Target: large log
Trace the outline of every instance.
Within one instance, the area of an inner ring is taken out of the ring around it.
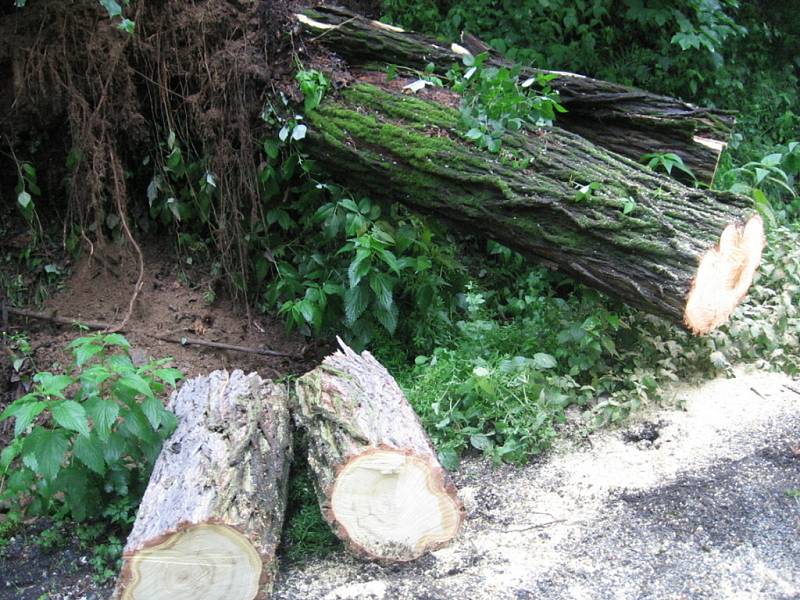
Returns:
[[[274,577],[276,547],[279,543],[284,514],[291,446],[287,390],[253,373],[214,371],[211,375],[187,381],[173,398],[170,407],[179,419],[177,429],[165,443],[154,469],[125,548],[123,569],[115,593],[115,598],[150,600],[205,599],[246,600],[269,597]]]
[[[569,112],[558,115],[558,125],[582,136],[600,146],[639,161],[644,154],[656,152],[671,152],[680,156],[699,181],[710,183],[713,179],[721,153],[729,139],[735,120],[732,112],[699,107],[678,99],[573,73],[527,68],[521,71],[524,78],[542,72],[557,75],[550,85],[560,93],[561,102]],[[422,71],[431,62],[439,74],[445,74],[469,50],[459,45],[444,46],[431,38],[361,17],[343,9],[320,6],[297,15],[298,23],[317,40],[347,60],[351,66],[382,67],[389,63]],[[492,52],[488,63],[497,66],[510,66],[509,62]],[[483,50],[466,43],[472,52]]]
[[[367,351],[359,355],[340,342],[343,350],[326,358],[321,366],[300,378],[296,384],[299,411],[294,416],[309,433],[309,464],[315,476],[316,487],[323,515],[351,551],[364,557],[386,561],[409,561],[445,544],[455,536],[462,520],[463,508],[416,415],[392,377]]]
[[[380,74],[364,75],[365,82],[347,87],[309,114],[309,142],[304,149],[332,176],[374,197],[397,201],[503,243],[535,259],[558,268],[589,285],[643,309],[682,324],[695,333],[705,333],[724,323],[747,291],[760,259],[764,241],[762,220],[754,213],[750,199],[735,194],[695,189],[656,174],[633,161],[599,148],[581,137],[556,127],[508,133],[499,156],[480,150],[458,132],[459,113],[449,106],[459,103],[444,90],[428,88],[414,97],[399,92],[409,80],[388,81]]]

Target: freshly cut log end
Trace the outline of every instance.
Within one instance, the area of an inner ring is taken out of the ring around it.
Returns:
[[[684,319],[687,327],[696,334],[708,333],[726,322],[736,307],[746,295],[751,284],[760,261],[765,242],[763,222],[760,216],[754,215],[743,225],[731,224],[726,227],[721,235],[718,246],[710,250],[702,257],[687,301]]]
[[[446,543],[456,535],[461,521],[461,506],[445,491],[440,466],[396,450],[381,449],[365,452],[348,463],[340,470],[331,497],[331,514],[351,543],[362,548],[366,554],[407,560],[421,556],[430,548]]]
[[[369,558],[392,562],[410,561],[449,542],[458,532],[463,516],[463,508],[445,470],[441,466],[417,416],[392,377],[368,352],[355,353],[340,341],[343,350],[327,357],[321,366],[300,378],[296,385],[299,410],[295,412],[296,419],[308,432],[309,460],[322,513],[334,531],[353,553]]]
[[[258,593],[262,569],[262,561],[253,544],[243,535],[234,529],[224,525],[200,524],[167,536],[164,540],[135,554],[126,567],[132,575],[131,580],[122,596],[123,600],[149,600],[157,598],[168,598],[172,600],[195,600],[199,598],[255,598]]]
[[[248,600],[268,598],[275,573],[275,554],[283,524],[291,449],[287,389],[253,373],[219,371],[185,382],[169,404],[179,423],[173,435],[165,441],[154,468],[123,554],[124,566],[113,597],[125,600]]]

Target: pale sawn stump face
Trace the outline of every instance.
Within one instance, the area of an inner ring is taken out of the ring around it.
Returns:
[[[356,353],[339,340],[341,351],[328,356],[319,367],[298,379],[296,386],[298,409],[294,412],[297,423],[307,430],[309,446],[308,462],[312,471],[322,514],[350,551],[367,559],[389,562],[411,561],[446,544],[456,536],[463,518],[463,508],[450,478],[439,462],[436,454],[416,414],[392,376],[369,352]]]
[[[431,466],[421,459],[395,450],[375,450],[358,456],[342,468],[334,486],[331,498],[331,508],[340,526],[344,528],[351,542],[360,546],[368,553],[380,555],[397,552],[405,556],[420,556],[429,547],[448,541],[456,535],[460,522],[460,508],[450,496],[442,493],[441,482],[435,481]]]
[[[252,544],[242,535],[234,529],[224,525],[201,524],[170,535],[161,543],[140,551],[131,559],[129,567],[134,575],[126,591],[122,596],[123,600],[252,600],[258,592],[262,568],[262,561]]]

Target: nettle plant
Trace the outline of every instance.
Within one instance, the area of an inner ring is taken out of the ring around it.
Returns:
[[[128,353],[130,345],[122,335],[112,333],[91,335],[78,338],[68,345],[74,357],[74,374],[36,373],[31,390],[6,408],[0,416],[0,420],[15,418],[14,439],[0,454],[0,500],[10,501],[28,514],[69,513],[77,520],[98,516],[113,498],[138,498],[144,487],[163,440],[173,431],[176,424],[174,415],[165,409],[161,398],[168,386],[173,387],[182,376],[181,371],[167,366],[171,358],[153,361],[138,367],[133,364]]]
[[[784,220],[795,219],[800,215],[800,198],[796,190],[800,174],[800,142],[793,141],[756,161],[751,161],[741,166],[729,170],[720,177],[720,186],[734,192],[750,195],[753,199],[756,207],[774,227],[777,215]]]
[[[476,56],[464,55],[462,61],[467,70],[462,73],[458,67],[451,71],[450,76],[454,80],[453,89],[462,95],[460,110],[462,127],[466,130],[465,137],[493,153],[498,153],[502,144],[502,137],[507,131],[520,130],[526,122],[536,126],[552,125],[558,112],[562,113],[567,111],[559,102],[559,94],[550,88],[549,83],[557,75],[542,73],[520,81],[521,66],[517,65],[511,68],[486,66],[487,52]]]

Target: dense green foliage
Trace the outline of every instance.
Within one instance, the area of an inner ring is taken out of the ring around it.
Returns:
[[[175,428],[175,416],[164,409],[162,398],[167,385],[174,386],[182,373],[166,366],[167,359],[136,367],[128,356],[129,342],[119,334],[101,334],[77,338],[69,346],[75,361],[73,374],[36,373],[31,391],[7,406],[0,416],[0,420],[14,417],[14,440],[0,453],[0,499],[13,501],[28,514],[68,513],[76,520],[100,516],[114,499],[126,499],[135,504],[143,491],[162,442]]]

